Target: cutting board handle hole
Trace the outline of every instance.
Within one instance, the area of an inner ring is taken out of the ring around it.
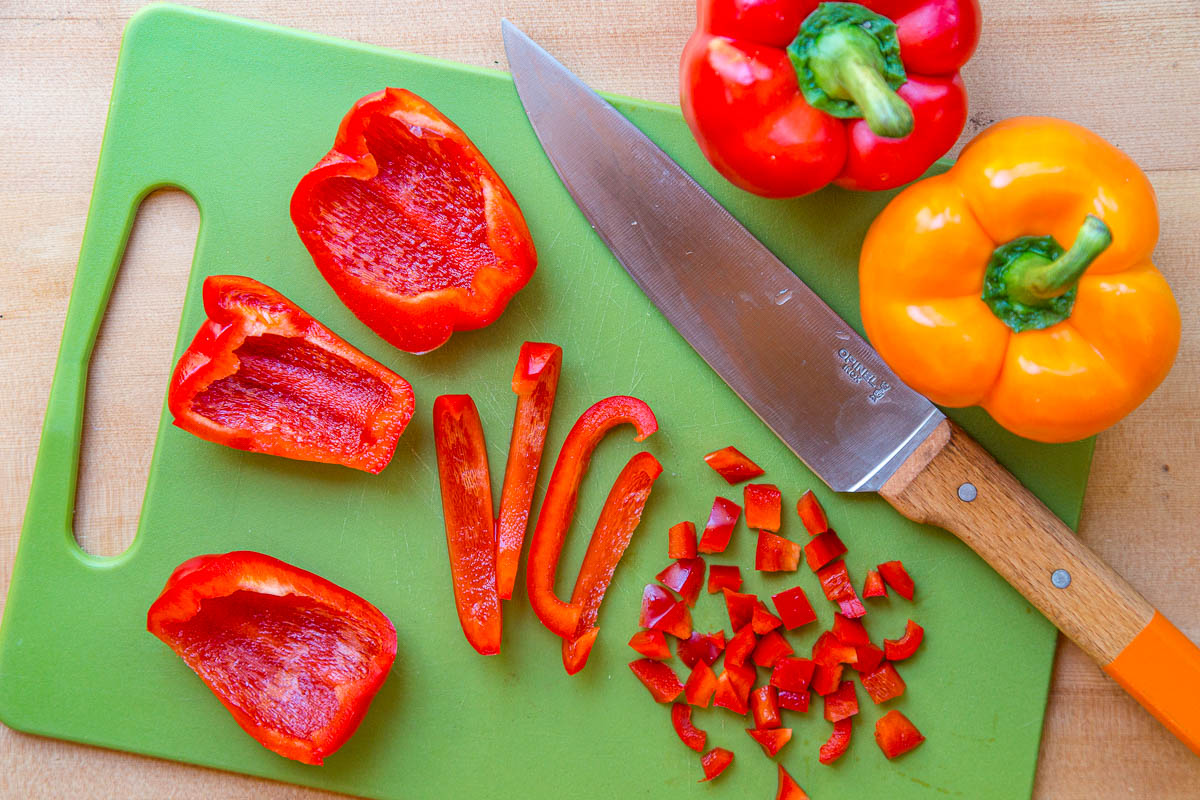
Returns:
[[[87,554],[116,557],[134,541],[167,384],[173,365],[173,350],[194,253],[200,219],[197,205],[187,193],[176,189],[162,189],[149,194],[139,207],[91,357],[86,392],[74,521],[75,540]]]

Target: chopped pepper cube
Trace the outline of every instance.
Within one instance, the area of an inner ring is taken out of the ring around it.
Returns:
[[[779,727],[770,729],[747,729],[747,733],[761,745],[764,752],[768,757],[773,758],[790,740],[792,736],[792,729]]]
[[[753,660],[756,665],[772,669],[781,658],[792,655],[794,651],[791,646],[778,631],[770,631],[760,640],[753,653]]]
[[[878,569],[884,581],[889,586],[904,598],[911,601],[914,597],[915,585],[901,562],[897,560],[883,563],[878,565]]]
[[[884,639],[884,652],[888,661],[894,661],[906,659],[913,655],[923,640],[923,628],[912,620],[908,620],[904,634],[899,640]]]
[[[900,711],[892,709],[876,722],[875,737],[878,745],[886,757],[890,760],[913,749],[926,740],[920,732]]]
[[[692,709],[689,705],[682,703],[674,703],[672,707],[672,724],[679,737],[686,746],[698,752],[702,752],[707,736],[706,732],[696,727],[692,721]]]
[[[799,499],[797,505],[797,513],[809,534],[815,536],[828,530],[828,520],[822,507],[811,490],[807,490]]]
[[[757,599],[754,595],[736,592],[725,588],[723,593],[732,628],[735,632],[752,623],[754,609]]]
[[[707,707],[710,702],[717,687],[718,679],[711,667],[703,661],[698,661],[693,668],[684,688],[685,698],[689,704],[701,707]]]
[[[740,590],[743,582],[738,566],[712,565],[709,569],[708,592],[714,594],[727,588],[736,592]]]
[[[726,666],[734,665],[742,667],[754,651],[757,645],[757,639],[751,625],[747,624],[740,629],[728,643],[725,650],[725,657],[724,662]]]
[[[791,589],[773,595],[772,600],[786,630],[792,630],[803,625],[816,621],[816,615],[802,588],[798,586]]]
[[[704,461],[732,486],[764,474],[764,470],[733,446],[729,446],[703,456]]]
[[[868,673],[860,673],[860,679],[865,689],[875,704],[879,704],[903,694],[907,687],[891,663],[886,661],[873,671]]]
[[[724,631],[719,631],[715,633],[703,634],[694,631],[687,639],[679,641],[676,651],[681,661],[690,668],[700,661],[709,665],[713,664],[725,649],[726,644]]]
[[[786,771],[782,764],[778,764],[778,786],[776,800],[809,800],[808,796],[791,776]]]
[[[863,594],[863,598],[876,597],[887,597],[887,592],[886,587],[878,570],[869,570],[864,585]]]
[[[671,657],[670,649],[663,633],[657,630],[642,630],[637,632],[631,637],[629,644],[635,651],[647,658],[658,660],[665,660]]]
[[[764,635],[769,632],[782,625],[782,620],[768,610],[765,604],[760,600],[755,603],[752,614],[751,623],[755,633],[759,635]]]
[[[701,760],[702,766],[705,776],[700,782],[710,781],[722,773],[733,761],[734,755],[731,751],[718,747],[705,754]]]
[[[645,686],[657,702],[664,703],[671,702],[683,692],[683,684],[679,682],[678,678],[672,668],[662,662],[646,658],[642,658],[628,664],[631,670]]]
[[[798,657],[785,657],[778,660],[773,667],[769,683],[781,690],[800,692],[807,690],[812,679],[816,665],[812,660]]]
[[[846,553],[847,549],[834,530],[828,530],[812,538],[804,547],[806,560],[810,568],[815,572]]]
[[[781,523],[781,502],[782,496],[780,490],[772,484],[748,484],[744,487],[743,494],[746,522],[748,528],[775,532],[779,530]]]
[[[815,693],[821,696],[825,696],[836,690],[841,681],[844,665],[840,664],[829,666],[817,664],[815,668],[810,686]]]
[[[668,535],[668,557],[673,559],[692,558],[697,557],[697,535],[695,525],[691,522],[685,521],[670,527]]]
[[[799,564],[801,549],[799,544],[767,531],[760,531],[756,547],[755,564],[756,570],[766,572],[795,571]]]
[[[840,641],[848,645],[858,646],[871,644],[870,639],[861,621],[845,617],[835,612],[832,633]]]
[[[662,584],[678,593],[689,607],[693,607],[704,585],[705,561],[701,557],[681,559],[674,562],[656,576]]]
[[[723,552],[727,547],[741,512],[740,506],[725,498],[719,496],[714,499],[714,503],[707,523],[698,545],[698,552],[709,554]]]
[[[781,727],[781,717],[775,687],[768,685],[763,685],[754,690],[751,696],[750,706],[755,722],[755,727],[759,729],[768,729]]]
[[[780,708],[791,710],[801,713],[807,712],[810,702],[810,693],[807,689],[799,692],[795,692],[781,689],[777,690],[777,702]]]
[[[824,697],[824,714],[826,719],[831,722],[837,722],[855,715],[860,712],[853,681],[842,681],[834,692]]]

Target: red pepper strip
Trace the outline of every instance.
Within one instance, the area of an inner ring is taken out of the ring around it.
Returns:
[[[562,362],[562,349],[557,345],[525,341],[521,347],[511,385],[518,398],[510,443],[497,523],[497,586],[500,599],[511,599],[531,508],[531,504],[555,398]]]
[[[695,524],[685,521],[672,526],[669,530],[668,557],[673,559],[688,558],[693,558],[697,556],[697,536]]]
[[[496,587],[496,551],[491,488],[484,435],[475,404],[468,395],[443,395],[436,398],[433,409],[433,428],[454,597],[461,626],[468,641],[481,655],[492,655],[501,651],[502,615]]]
[[[662,584],[680,594],[683,600],[689,607],[693,607],[704,585],[705,562],[703,558],[698,557],[687,559],[680,559],[670,565],[656,576]]]
[[[751,619],[751,624],[756,634],[760,635],[764,635],[774,630],[782,625],[782,620],[778,617],[771,613],[763,602],[760,600],[755,603]]]
[[[868,673],[860,673],[860,681],[875,704],[880,704],[903,694],[906,689],[906,685],[891,663],[886,661],[873,671]]]
[[[695,631],[686,639],[679,642],[677,646],[677,653],[681,661],[690,668],[695,666],[697,662],[702,661],[709,665],[713,664],[725,649],[726,645],[724,630],[716,633],[704,634]]]
[[[751,696],[750,704],[757,729],[773,729],[781,726],[781,714],[777,703],[775,686],[765,685],[755,689]]]
[[[838,560],[819,569],[817,575],[827,598],[832,602],[837,603],[842,614],[850,618],[857,618],[865,615],[865,610],[858,598],[850,579],[846,566],[842,560]]]
[[[739,591],[743,583],[738,566],[712,565],[709,569],[708,593],[716,593],[726,588],[735,592]]]
[[[778,631],[770,631],[760,641],[753,652],[753,660],[755,664],[762,667],[771,668],[782,658],[793,654],[794,650]]]
[[[869,570],[864,585],[862,596],[863,598],[876,597],[887,597],[887,592],[886,587],[880,574],[877,570]]]
[[[757,640],[751,624],[747,624],[739,630],[735,636],[730,640],[725,650],[724,662],[726,666],[745,666],[746,659],[750,657],[757,645]]]
[[[795,657],[785,657],[777,661],[772,670],[769,684],[781,690],[796,692],[802,692],[808,689],[815,670],[815,662],[805,658]]]
[[[703,661],[697,661],[685,685],[685,698],[689,704],[707,708],[717,688],[718,679],[711,666]]]
[[[778,764],[778,788],[775,800],[810,800],[808,796],[791,776],[786,771],[782,764]]]
[[[628,664],[631,670],[650,692],[656,702],[665,703],[674,701],[683,691],[683,687],[675,673],[669,666],[659,661],[643,658]]]
[[[821,746],[819,752],[819,761],[823,764],[831,764],[844,754],[850,743],[852,731],[852,718],[846,718],[833,723],[833,731],[828,741]]]
[[[813,678],[810,686],[815,693],[821,696],[825,696],[836,690],[840,683],[843,673],[844,667],[841,663],[830,666],[817,664],[814,670]]]
[[[891,710],[877,721],[875,731],[875,737],[878,745],[886,757],[890,760],[915,748],[926,739],[915,726],[898,710]]]
[[[799,692],[777,689],[777,701],[781,709],[787,709],[802,713],[808,711],[810,700],[810,694],[807,689]]]
[[[901,561],[892,561],[877,565],[884,582],[904,598],[911,601],[914,597],[915,585],[905,569]]]
[[[755,568],[759,571],[795,571],[799,564],[801,549],[800,545],[785,538],[766,531],[760,531],[757,543],[755,561]]]
[[[746,703],[735,686],[732,675],[730,673],[730,667],[726,667],[717,678],[713,702],[714,706],[725,708],[741,715],[747,714],[748,709]],[[735,670],[746,669],[742,667],[731,667]]]
[[[907,659],[915,653],[923,639],[923,628],[912,620],[907,620],[904,636],[897,640],[884,639],[884,650],[887,660],[894,661]]]
[[[353,734],[392,667],[396,651],[396,633],[389,619],[366,600],[320,577],[266,555],[246,551],[196,557],[178,566],[147,613],[147,629],[163,641],[193,669],[246,732],[267,748],[287,758],[318,766]],[[279,687],[290,687],[285,697],[280,695]]]
[[[824,697],[824,716],[829,722],[834,722],[851,717],[859,713],[859,707],[853,681],[842,681],[836,691]]]
[[[869,636],[861,621],[845,617],[835,612],[832,630],[833,635],[844,644],[856,646],[863,646],[871,644]]]
[[[797,503],[797,513],[809,534],[815,536],[825,532],[829,529],[827,517],[823,508],[811,490],[807,490],[800,498]]]
[[[857,661],[853,666],[855,670],[861,673],[873,672],[884,661],[885,655],[883,650],[871,644],[865,645],[860,645],[856,647]]]
[[[698,552],[709,554],[723,552],[727,547],[740,514],[741,508],[730,500],[717,496],[715,500],[707,523],[698,545]]]
[[[629,644],[632,648],[644,657],[656,660],[668,660],[671,656],[671,651],[664,635],[661,631],[653,630],[644,630],[636,632],[631,638]]]
[[[702,752],[707,736],[706,732],[696,727],[692,721],[692,710],[689,705],[681,703],[674,703],[672,707],[672,723],[679,737],[686,746],[697,752]]]
[[[705,777],[700,782],[710,781],[722,773],[732,762],[734,758],[734,754],[730,751],[718,747],[707,753],[702,757],[701,762]]]
[[[744,487],[743,495],[747,528],[777,532],[781,524],[781,507],[782,495],[777,486],[770,484],[749,484]]]
[[[817,612],[813,611],[812,603],[808,602],[808,597],[800,587],[797,586],[770,597],[775,606],[775,610],[779,612],[779,617],[783,622],[783,627],[789,630],[817,621]]]
[[[371,329],[398,348],[417,354],[443,345],[453,331],[478,329],[496,321],[510,300],[531,278],[538,262],[529,230],[511,192],[466,134],[428,102],[404,89],[387,88],[358,100],[341,123],[332,149],[298,184],[291,198],[291,217],[317,268],[349,309]]]
[[[772,758],[790,741],[792,734],[792,728],[775,728],[766,730],[756,729],[747,729],[747,733],[759,743],[767,756]]]
[[[732,628],[735,632],[752,623],[753,611],[757,599],[754,595],[736,592],[725,588],[723,593]]]
[[[563,638],[573,637],[578,626],[581,610],[578,606],[562,602],[554,593],[555,575],[560,554],[578,498],[579,487],[594,449],[607,432],[618,425],[628,423],[634,425],[637,433],[635,440],[640,442],[657,430],[657,422],[650,408],[638,398],[615,396],[600,401],[584,412],[568,434],[562,446],[544,497],[527,558],[527,589],[531,605],[539,618],[548,629]]]
[[[804,547],[806,560],[810,568],[815,572],[846,553],[847,549],[834,531],[829,530],[812,538]]]
[[[765,471],[733,446],[729,446],[710,453],[704,456],[704,461],[732,486],[742,482],[762,475]]]
[[[839,664],[855,664],[857,660],[857,652],[856,648],[841,641],[831,632],[823,632],[814,644],[812,650],[813,661],[819,665],[830,667]]]
[[[206,440],[238,449],[309,461],[339,464],[378,474],[389,462],[414,409],[413,389],[403,378],[357,350],[275,290],[247,277],[210,275],[203,283],[203,304],[208,317],[175,367],[166,400],[176,426]]]

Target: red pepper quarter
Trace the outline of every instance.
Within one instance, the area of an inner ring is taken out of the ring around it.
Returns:
[[[886,584],[907,600],[912,600],[915,592],[915,584],[900,561],[890,561],[878,565],[879,572]]]
[[[205,278],[202,300],[207,318],[174,369],[168,392],[167,404],[177,427],[209,441],[238,449],[309,461],[339,464],[378,474],[389,462],[415,407],[412,388],[403,378],[356,350],[277,291],[247,277],[224,275]]]
[[[842,681],[836,691],[824,697],[824,715],[827,720],[834,723],[858,714],[859,708],[853,681]]]
[[[781,714],[777,703],[775,686],[765,685],[755,689],[751,696],[751,707],[756,729],[769,729],[781,727]]]
[[[695,524],[685,521],[672,526],[669,530],[668,557],[673,559],[688,558],[695,558],[697,554],[697,536]]]
[[[511,385],[517,401],[497,522],[497,586],[500,599],[511,599],[524,538],[527,530],[532,500],[561,371],[562,351],[557,345],[525,341],[521,347]]]
[[[743,494],[746,524],[748,528],[776,532],[780,529],[781,522],[781,505],[782,495],[777,486],[770,484],[747,484],[743,490]]]
[[[316,575],[263,554],[243,551],[195,557],[176,568],[147,613],[147,629],[164,642],[192,668],[233,716],[238,725],[267,748],[287,758],[318,766],[353,734],[394,663],[397,641],[394,627],[385,615],[360,597]],[[281,696],[279,687],[291,687]]]
[[[495,322],[511,299],[533,276],[537,259],[528,228],[511,192],[465,133],[423,98],[402,89],[388,88],[361,98],[343,119],[332,149],[298,184],[291,199],[291,217],[317,268],[349,309],[372,330],[398,348],[415,353],[428,352],[444,343],[454,331],[477,329]]]
[[[795,780],[786,771],[782,764],[778,764],[778,786],[776,800],[809,800],[809,796],[805,793]]]
[[[852,718],[846,718],[834,723],[831,735],[827,742],[820,747],[819,754],[819,761],[823,764],[831,764],[843,755],[850,744],[852,732]]]
[[[827,517],[823,508],[811,490],[807,490],[800,498],[797,503],[797,513],[809,534],[814,536],[823,533],[829,529]]]
[[[816,615],[802,588],[797,586],[791,589],[773,595],[772,600],[786,630],[791,630],[816,621]]]
[[[725,498],[719,496],[715,498],[708,522],[698,544],[698,552],[707,554],[722,553],[727,547],[741,512],[741,508],[735,503]]]
[[[875,737],[880,749],[889,760],[912,750],[923,742],[925,738],[915,726],[898,710],[891,710],[876,722]]]
[[[884,652],[888,661],[895,661],[907,659],[915,653],[923,639],[923,628],[912,620],[908,620],[904,634],[899,640],[884,639]]]
[[[806,559],[810,568],[815,572],[846,553],[847,549],[834,531],[829,530],[812,538],[804,547]]]
[[[863,598],[880,597],[887,597],[887,592],[886,587],[878,570],[869,570],[864,585],[862,596]]]
[[[723,589],[727,588],[735,592],[739,591],[743,583],[739,566],[713,565],[709,569],[708,593],[720,593]]]
[[[729,446],[705,455],[704,461],[732,486],[745,481],[763,475],[765,471],[733,446]]]
[[[500,651],[502,631],[502,614],[496,587],[495,535],[490,481],[484,435],[475,404],[468,395],[442,395],[435,400],[433,410],[433,427],[453,591],[460,623],[468,641],[481,655],[494,655]]]
[[[783,571],[795,571],[799,564],[801,549],[799,544],[767,531],[760,531],[757,542],[755,561],[755,570],[772,572]]]
[[[754,651],[752,658],[755,664],[762,667],[771,668],[782,658],[793,654],[794,650],[778,631],[769,631],[759,642]]]
[[[906,685],[891,663],[886,661],[874,670],[868,673],[860,673],[860,680],[864,688],[875,704],[880,704],[903,694],[906,689]]]
[[[697,661],[685,685],[685,698],[689,704],[701,707],[707,707],[713,696],[718,684],[718,678],[709,664],[703,661]]]
[[[680,559],[670,565],[656,576],[663,585],[678,593],[687,605],[694,608],[697,599],[704,585],[705,560],[699,557],[687,559]]]
[[[700,782],[710,781],[722,773],[734,760],[734,755],[731,751],[718,747],[705,754],[701,760],[702,767],[705,776]]]
[[[666,703],[674,701],[683,691],[683,687],[675,673],[669,666],[659,661],[643,658],[630,663],[629,667],[651,694],[658,703]]]
[[[631,638],[628,645],[644,657],[656,660],[668,660],[671,656],[671,651],[663,633],[656,630],[643,630],[636,632]]]
[[[689,705],[681,703],[674,703],[672,707],[672,723],[679,737],[686,746],[697,752],[702,752],[707,736],[706,732],[696,727],[692,721],[692,710]]]
[[[759,743],[767,757],[772,758],[776,756],[784,746],[792,739],[792,728],[781,728],[765,729],[747,729],[748,734]]]

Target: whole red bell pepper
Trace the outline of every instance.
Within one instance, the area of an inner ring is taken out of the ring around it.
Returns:
[[[178,362],[171,379],[167,401],[176,426],[209,441],[239,449],[301,460],[340,464],[373,473],[381,471],[392,458],[398,439],[411,418],[415,404],[411,387],[403,378],[361,353],[278,292],[251,278],[224,275],[205,278],[202,299],[208,318]]]
[[[395,628],[386,616],[367,601],[319,576],[260,553],[245,551],[195,557],[176,567],[147,613],[147,629],[169,646],[194,670],[245,731],[267,748],[287,758],[318,766],[353,734],[392,667],[397,647]]]
[[[320,272],[351,311],[371,329],[398,348],[417,354],[442,345],[455,330],[473,330],[495,322],[511,298],[532,278],[537,258],[527,225],[509,189],[465,133],[427,101],[403,89],[388,88],[359,99],[343,119],[330,152],[299,181],[291,200],[291,219]]]
[[[820,3],[816,0],[698,0],[698,24],[683,52],[680,78],[683,113],[702,151],[717,170],[742,189],[768,197],[800,196],[834,182],[846,188],[876,190],[895,187],[917,178],[958,139],[967,119],[967,96],[958,71],[975,51],[982,18],[977,0],[864,0],[860,3]]]

